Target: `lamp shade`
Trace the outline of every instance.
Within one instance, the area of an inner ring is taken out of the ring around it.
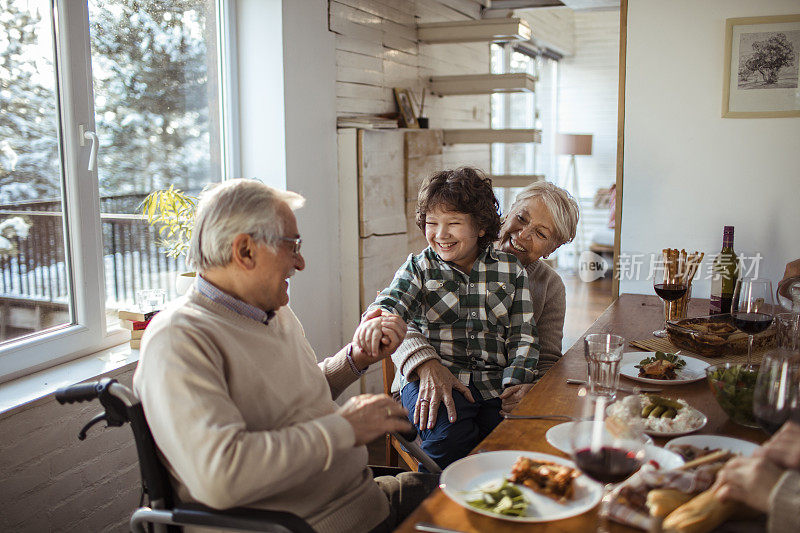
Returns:
[[[558,134],[557,137],[556,149],[558,154],[563,155],[592,155],[592,142],[593,136],[590,134]]]

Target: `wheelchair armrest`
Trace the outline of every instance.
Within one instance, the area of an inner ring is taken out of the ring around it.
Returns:
[[[238,530],[283,533],[314,533],[313,529],[302,519],[296,515],[288,512],[245,508],[235,508],[222,511],[198,504],[191,503],[177,505],[172,511],[173,519],[177,525],[191,525],[238,529]]]

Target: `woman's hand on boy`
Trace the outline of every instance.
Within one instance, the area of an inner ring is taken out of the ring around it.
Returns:
[[[414,423],[421,428],[432,429],[436,422],[440,403],[444,403],[451,424],[456,421],[457,415],[452,393],[453,389],[457,390],[462,393],[469,402],[474,403],[474,399],[468,387],[460,381],[446,368],[439,361],[429,360],[419,365],[415,370],[420,380],[418,397],[414,412]]]

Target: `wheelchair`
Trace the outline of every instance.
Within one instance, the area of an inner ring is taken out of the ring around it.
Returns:
[[[89,421],[79,433],[78,438],[84,440],[89,429],[99,422],[106,422],[108,427],[119,427],[129,422],[133,434],[139,462],[142,486],[142,498],[139,506],[131,515],[130,528],[135,533],[180,533],[183,526],[200,526],[239,531],[256,531],[272,533],[315,533],[310,525],[297,515],[288,512],[245,508],[235,508],[221,511],[200,504],[178,502],[171,485],[168,472],[158,457],[156,445],[146,420],[141,402],[131,390],[114,379],[105,378],[98,381],[76,384],[58,389],[54,395],[60,404],[99,400],[104,410]],[[418,447],[415,431],[409,434],[391,434],[410,449],[413,455],[434,472],[441,472],[437,465]],[[372,467],[374,475],[395,475],[403,470],[390,467]]]

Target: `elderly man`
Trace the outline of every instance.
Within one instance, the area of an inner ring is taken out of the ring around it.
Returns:
[[[196,501],[218,509],[242,506],[289,511],[303,517],[319,532],[388,531],[397,513],[382,490],[388,481],[373,481],[364,444],[388,432],[409,430],[406,411],[387,395],[364,395],[351,399],[341,408],[332,400],[361,375],[369,364],[391,354],[405,335],[405,325],[400,318],[369,316],[365,319],[382,320],[385,335],[374,359],[352,344],[318,364],[300,324],[288,305],[288,278],[306,266],[300,252],[301,241],[292,209],[302,206],[302,196],[276,190],[253,180],[232,180],[205,192],[198,206],[188,259],[200,274],[188,294],[155,317],[143,339],[142,356],[133,380],[156,442],[182,501]]]

